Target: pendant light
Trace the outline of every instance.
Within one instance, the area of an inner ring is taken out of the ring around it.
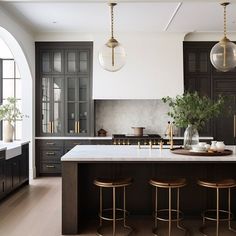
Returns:
[[[103,68],[104,69],[108,71],[114,72],[119,70],[124,66],[126,58],[126,54],[124,49],[121,45],[114,37],[113,33],[114,33],[113,29],[114,19],[113,8],[118,4],[114,3],[109,3],[108,5],[110,6],[111,14],[111,37],[108,41],[101,49],[99,52],[99,62],[100,64]]]
[[[236,45],[227,38],[226,33],[226,8],[228,4],[229,6],[229,2],[225,2],[221,4],[224,8],[224,36],[222,40],[221,40],[216,44],[215,44],[211,50],[210,55],[210,59],[213,66],[218,70],[224,72],[226,72],[233,69],[236,65]]]

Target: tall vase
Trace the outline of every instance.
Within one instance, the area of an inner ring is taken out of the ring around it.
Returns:
[[[11,121],[4,121],[3,134],[3,141],[6,142],[12,142],[13,140],[14,126],[9,122]]]
[[[197,145],[199,142],[199,135],[197,129],[193,125],[189,124],[184,133],[184,148],[187,149],[192,149],[193,144],[194,145]]]

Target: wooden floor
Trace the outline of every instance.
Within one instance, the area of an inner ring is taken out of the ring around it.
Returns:
[[[61,235],[61,178],[57,177],[52,177],[50,178],[41,178],[31,181],[30,186],[25,187],[13,195],[9,197],[0,203],[0,236],[57,236]],[[152,217],[146,218],[130,218],[128,222],[132,227],[136,229],[132,235],[147,236],[152,235],[151,231],[152,225]],[[202,235],[198,232],[198,228],[202,222],[198,221],[185,221],[185,226],[189,228],[191,235],[195,236]],[[96,228],[97,222],[95,221],[86,226],[82,236],[89,236],[96,235]],[[227,236],[236,235],[227,231],[224,225],[220,229],[220,236]],[[160,224],[160,236],[166,236],[168,235],[166,230],[167,226],[166,224]],[[173,229],[173,236],[180,236],[184,234],[180,231]],[[211,225],[208,231],[210,236],[216,235],[212,227],[215,225]],[[104,232],[108,231],[107,227]],[[235,221],[233,225],[236,226]],[[107,235],[112,235],[108,233]]]

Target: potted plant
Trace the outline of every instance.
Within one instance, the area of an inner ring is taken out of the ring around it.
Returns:
[[[6,103],[0,105],[0,120],[2,120],[4,121],[3,134],[3,141],[6,142],[11,142],[13,141],[14,127],[12,123],[17,119],[21,119],[23,116],[19,109],[17,108],[16,104],[17,100],[13,97],[9,97],[6,99]]]
[[[224,98],[220,95],[217,100],[213,101],[209,97],[205,96],[201,96],[196,92],[187,92],[182,95],[178,95],[174,98],[169,97],[169,96],[162,98],[163,102],[168,104],[170,108],[168,115],[173,118],[177,127],[186,128],[184,135],[184,148],[191,149],[192,145],[198,144],[199,140],[198,130],[202,129],[205,125],[207,121],[214,117],[217,117],[221,112],[224,106],[225,102]]]

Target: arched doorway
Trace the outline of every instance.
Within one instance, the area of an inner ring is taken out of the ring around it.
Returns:
[[[22,81],[21,80],[22,90],[22,113],[27,115],[28,117],[23,119],[22,124],[22,140],[30,140],[30,150],[29,157],[30,155],[29,165],[30,177],[35,177],[34,142],[34,110],[33,106],[34,102],[34,98],[33,85],[34,85],[33,74],[30,69],[28,61],[24,52],[23,48],[12,34],[8,31],[2,27],[0,27],[0,37],[6,44],[10,50],[18,66]]]

